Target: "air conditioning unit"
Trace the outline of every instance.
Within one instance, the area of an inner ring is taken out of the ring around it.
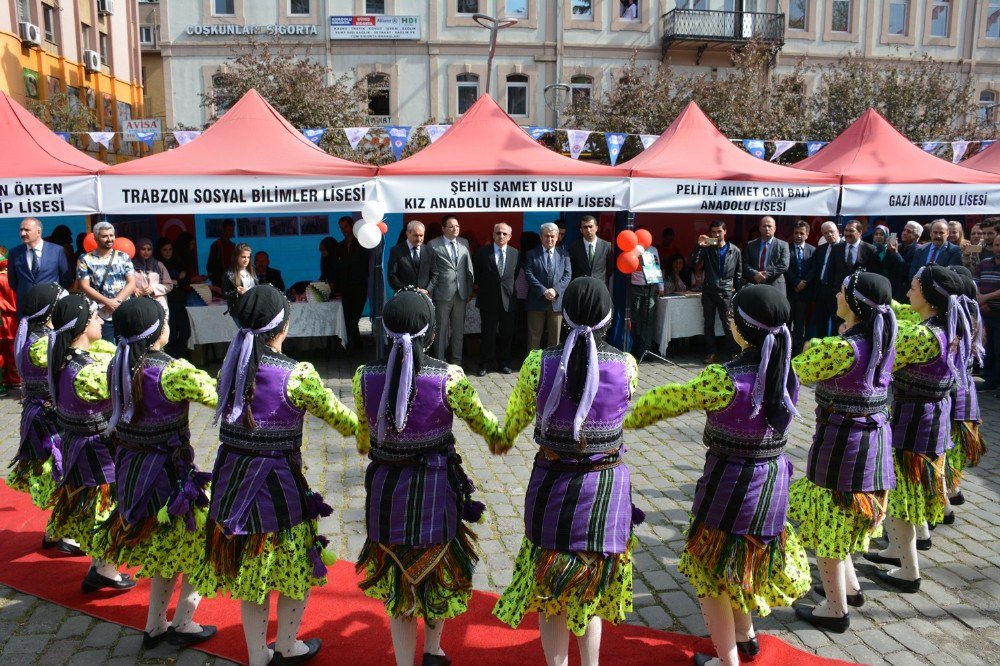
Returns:
[[[41,43],[42,37],[40,29],[37,25],[25,21],[19,22],[19,33],[22,44],[29,46],[39,46]]]
[[[112,15],[114,12],[114,4],[113,0],[97,0],[98,15]]]
[[[85,50],[83,53],[83,58],[86,71],[93,72],[101,72],[101,60],[100,55],[98,52],[90,50]]]

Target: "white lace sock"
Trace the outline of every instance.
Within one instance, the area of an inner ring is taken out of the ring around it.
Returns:
[[[395,658],[397,666],[413,666],[415,657],[417,634],[417,624],[414,619],[390,618],[390,628]]]
[[[836,560],[828,558],[817,557],[816,560],[826,597],[824,601],[817,605],[813,612],[816,616],[837,618],[846,616],[848,612],[846,600],[846,586],[844,566],[843,560]]]
[[[735,637],[738,642],[745,642],[751,640],[756,635],[754,630],[752,616],[749,614],[733,609]]]
[[[584,635],[577,638],[581,666],[598,666],[599,662],[602,631],[602,623],[601,618],[595,616],[590,619]]]
[[[924,523],[916,527],[916,538],[923,540],[930,538],[930,532],[928,523],[924,521]]]
[[[844,562],[846,590],[848,594],[856,595],[861,592],[861,588],[853,562],[852,556],[850,554]]]
[[[724,595],[720,597],[700,597],[699,600],[703,616],[718,657],[717,663],[721,666],[739,666],[739,660],[736,645],[734,614],[728,596]]]
[[[886,520],[898,523],[895,530],[900,538],[899,549],[900,567],[889,571],[890,575],[912,581],[920,578],[916,540],[916,526],[902,520],[890,517]]]
[[[149,606],[145,631],[152,636],[160,635],[168,629],[170,625],[167,620],[167,610],[174,587],[179,574],[175,574],[171,579],[155,576],[151,578],[150,587]]]
[[[241,601],[241,611],[243,628],[249,656],[249,666],[266,666],[273,657],[273,653],[267,646],[266,636],[268,621],[270,596],[268,596],[264,604],[260,605],[247,601]]]
[[[277,639],[275,649],[285,657],[291,657],[307,653],[309,649],[305,643],[297,638],[302,618],[308,599],[308,591],[303,600],[297,600],[282,594],[278,595],[277,616]]]
[[[569,630],[567,624],[567,617],[565,613],[554,616],[549,616],[539,612],[539,623],[540,637],[547,666],[567,666],[569,649]]]
[[[887,515],[884,525],[887,542],[887,547],[878,553],[884,557],[899,558],[906,541],[906,526],[913,527],[904,521]]]
[[[92,561],[92,568],[100,575],[116,581],[121,581],[121,576],[115,564],[104,562],[95,558]]]
[[[425,620],[424,639],[424,653],[442,656],[446,654],[441,648],[441,643],[445,620],[441,619],[430,623]]]
[[[201,596],[189,581],[188,576],[184,574],[181,583],[180,597],[171,623],[178,633],[198,633],[203,629],[200,624],[193,622],[193,616],[201,600]]]

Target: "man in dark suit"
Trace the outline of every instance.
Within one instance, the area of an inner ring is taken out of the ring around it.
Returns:
[[[480,248],[474,256],[473,267],[477,289],[476,304],[480,312],[482,326],[481,330],[480,363],[477,376],[485,376],[489,367],[495,365],[502,374],[511,374],[511,351],[516,304],[514,285],[517,273],[519,254],[518,250],[508,246],[512,231],[511,227],[505,223],[497,223],[493,229],[493,243]]]
[[[222,225],[220,237],[210,245],[206,266],[207,273],[213,285],[221,286],[224,273],[232,268],[232,256],[235,246],[231,239],[235,232],[235,223],[231,220],[225,220]]]
[[[709,236],[700,235],[690,261],[692,268],[697,268],[699,264],[703,265],[704,283],[701,299],[703,310],[703,327],[706,349],[705,364],[714,363],[717,358],[717,343],[715,335],[715,323],[717,314],[721,324],[725,338],[723,353],[726,356],[736,350],[737,346],[732,335],[731,324],[731,302],[733,294],[742,286],[742,275],[741,271],[742,259],[740,249],[726,240],[727,227],[724,220],[714,220],[710,223]]]
[[[959,247],[947,241],[948,225],[945,219],[937,219],[932,222],[930,234],[931,241],[918,249],[914,254],[909,267],[909,276],[911,280],[921,267],[931,264],[943,266],[962,265],[962,253]]]
[[[474,284],[473,266],[468,241],[460,236],[460,224],[455,216],[446,216],[442,222],[442,235],[430,241],[426,246],[435,261],[435,274],[427,288],[435,306],[436,322],[435,357],[444,361],[450,345],[450,356],[446,358],[451,364],[460,365],[462,358],[467,302],[471,296]]]
[[[528,286],[526,306],[527,316],[529,350],[540,349],[543,326],[548,330],[547,347],[558,345],[562,322],[561,299],[571,280],[570,260],[564,249],[556,246],[559,232],[557,225],[553,223],[543,223],[540,229],[541,245],[528,252],[524,265],[525,276]]]
[[[337,221],[345,240],[336,246],[336,256],[333,265],[335,282],[333,290],[341,295],[348,341],[343,341],[347,351],[352,354],[359,353],[362,348],[362,340],[358,324],[368,300],[368,287],[371,270],[371,250],[364,248],[353,234],[354,219],[350,216],[343,216]]]
[[[811,291],[814,295],[816,300],[814,315],[817,330],[816,334],[820,337],[825,337],[831,335],[831,330],[836,334],[840,321],[836,316],[836,295],[840,288],[840,283],[834,282],[834,256],[841,241],[839,230],[834,222],[826,221],[821,226],[821,232],[826,243],[818,246],[813,257],[814,277]]]
[[[38,284],[44,284],[57,282],[67,288],[71,285],[73,275],[62,247],[42,240],[42,222],[35,218],[26,218],[21,223],[19,233],[23,244],[10,249],[8,260],[8,280],[11,287],[15,292],[19,304],[30,288]]]
[[[792,241],[789,247],[790,253],[790,264],[786,276],[786,294],[791,307],[791,329],[794,353],[799,353],[804,345],[806,320],[812,297],[808,288],[814,278],[813,257],[816,248],[806,242],[809,232],[809,224],[802,220],[798,220],[793,227]]]
[[[269,264],[269,255],[264,251],[258,251],[254,258],[254,266],[257,277],[260,284],[268,284],[274,287],[283,293],[287,290],[282,277],[281,272],[276,269],[271,268]]]
[[[863,231],[861,223],[855,219],[844,224],[843,241],[833,252],[831,259],[833,263],[833,280],[837,291],[839,291],[845,278],[859,268],[864,269],[870,269],[876,257],[876,250],[873,245],[862,240]],[[836,329],[832,334],[836,335]]]
[[[785,281],[784,274],[789,268],[789,248],[786,242],[775,237],[776,223],[773,217],[764,216],[759,223],[760,237],[749,242],[742,256],[743,260],[743,279],[746,284],[769,284],[785,293]]]
[[[922,232],[922,225],[913,220],[909,220],[899,235],[897,243],[888,243],[887,249],[886,260],[888,267],[888,276],[892,284],[892,293],[893,299],[901,303],[909,304],[908,293],[911,281],[909,270],[914,255],[919,246],[918,241]]]
[[[573,279],[584,276],[594,277],[607,285],[615,267],[612,248],[609,242],[597,236],[598,227],[596,217],[586,215],[581,218],[580,229],[581,236],[569,244],[568,251],[571,263],[571,275]]]
[[[424,246],[425,227],[423,223],[414,220],[408,223],[406,229],[406,239],[394,247],[390,252],[388,267],[388,281],[393,290],[398,291],[408,286],[413,287],[426,294],[431,283],[436,274],[435,260],[432,251]]]

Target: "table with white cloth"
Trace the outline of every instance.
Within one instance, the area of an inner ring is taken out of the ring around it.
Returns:
[[[659,354],[664,356],[671,340],[677,338],[684,338],[704,334],[704,313],[700,293],[688,293],[681,295],[660,296],[657,300],[655,312],[654,339],[658,344]],[[714,333],[718,336],[724,333],[717,314]]]
[[[343,341],[347,340],[346,326],[341,302],[336,299],[325,302],[294,302],[290,304],[290,320],[288,338],[322,337],[337,336]],[[191,306],[186,308],[190,323],[191,335],[188,341],[188,348],[193,350],[195,345],[215,343],[227,343],[233,340],[238,331],[237,325],[227,311],[227,306],[223,305]]]

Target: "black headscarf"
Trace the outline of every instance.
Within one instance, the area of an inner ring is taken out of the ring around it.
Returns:
[[[37,284],[30,288],[26,295],[18,304],[20,319],[15,339],[14,350],[15,362],[19,376],[23,375],[22,350],[30,334],[38,334],[45,331],[45,324],[51,316],[53,307],[59,298],[66,294],[62,287],[58,283]]]
[[[962,280],[963,290],[960,306],[963,314],[959,323],[959,333],[968,347],[962,350],[963,357],[967,360],[969,355],[973,355],[980,363],[984,362],[984,328],[979,303],[977,297],[979,292],[972,273],[964,266],[948,266],[949,270],[953,271]],[[965,374],[971,388],[973,380],[970,373]]]
[[[151,240],[147,238],[141,238],[135,244],[135,256],[132,261],[135,270],[139,272],[149,273],[150,272],[158,272],[158,260],[154,251],[148,259],[143,259],[141,255],[141,248],[147,246],[155,250],[154,246]]]
[[[957,333],[962,332],[962,338],[967,347],[971,344],[971,333],[967,333],[960,328],[960,320],[962,316],[961,299],[964,291],[964,287],[960,276],[947,268],[936,265],[927,265],[919,270],[916,275],[924,298],[928,303],[936,308],[943,321],[946,334],[946,354],[949,368],[954,376],[958,376],[957,364],[958,350],[952,350]]]
[[[760,409],[764,409],[767,422],[778,431],[788,426],[789,418],[798,416],[793,396],[797,393],[798,380],[790,365],[791,349],[790,333],[786,323],[790,317],[790,305],[783,292],[769,285],[750,285],[740,290],[733,298],[732,307],[734,322],[743,338],[760,356],[758,373],[753,390],[754,416]]]
[[[383,312],[383,326],[391,342],[386,371],[386,380],[378,410],[378,429],[376,441],[383,441],[388,423],[398,432],[405,428],[416,377],[424,363],[425,353],[434,340],[435,310],[432,302],[428,296],[413,289],[405,289],[398,292],[385,304]]]
[[[137,405],[141,398],[141,383],[137,374],[141,370],[142,362],[151,345],[158,340],[164,324],[164,310],[156,301],[148,297],[138,297],[127,300],[113,312],[112,318],[118,342],[117,349],[109,371],[109,386],[113,409],[109,424],[108,431],[113,432],[120,421],[131,422]]]
[[[895,315],[891,308],[892,294],[891,282],[886,278],[878,274],[858,271],[847,277],[843,285],[846,302],[854,314],[858,316],[869,335],[872,345],[872,352],[866,374],[869,383],[874,383],[876,370],[881,375],[886,365],[894,355],[890,353],[895,346],[897,327]]]
[[[236,318],[241,327],[228,349],[220,374],[218,389],[219,398],[215,419],[223,415],[228,423],[233,423],[242,415],[248,428],[254,427],[249,408],[253,393],[255,378],[260,359],[265,354],[265,341],[271,338],[289,324],[289,304],[286,298],[279,290],[269,285],[259,285],[244,293],[236,302],[230,311]]]
[[[328,251],[326,257],[320,256],[320,281],[331,283],[335,281],[335,270],[337,258],[338,241],[332,237],[328,236],[321,240],[320,246]]]
[[[57,301],[53,307],[52,316],[53,330],[49,332],[47,357],[49,390],[53,400],[57,400],[57,389],[54,375],[65,366],[67,352],[71,343],[84,332],[91,318],[91,301],[83,295],[77,294],[71,294]]]

